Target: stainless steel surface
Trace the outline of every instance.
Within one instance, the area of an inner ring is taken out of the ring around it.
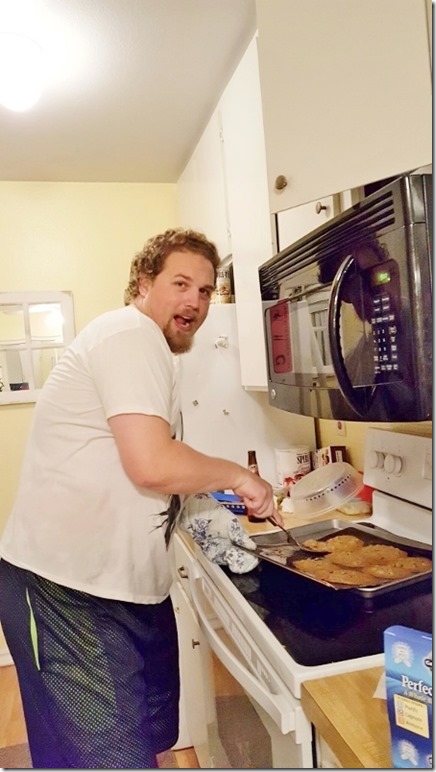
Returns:
[[[367,544],[387,544],[405,549],[410,556],[420,555],[432,559],[432,551],[428,545],[420,542],[398,536],[385,529],[358,523],[351,526],[346,522],[336,519],[300,526],[292,531],[298,540],[311,538],[319,540],[323,540],[338,534],[350,534],[358,536]],[[293,551],[286,559],[286,563],[280,562],[277,557],[272,554],[271,548],[280,547],[280,542],[275,539],[279,534],[264,534],[252,537],[257,546],[255,554],[261,559],[265,560],[293,573],[310,582],[316,582],[322,585],[338,590],[353,592],[368,598],[373,598],[392,590],[421,582],[429,578],[431,571],[409,577],[388,582],[382,585],[371,587],[349,586],[335,584],[304,574],[293,567],[293,560],[304,558],[305,552]]]
[[[294,544],[298,550],[312,554],[321,555],[328,553],[330,551],[326,550],[312,549],[312,548],[305,546],[297,540],[290,530],[288,530],[275,521],[271,516],[266,519],[273,525],[277,527],[283,531],[286,537],[286,541],[290,544]]]

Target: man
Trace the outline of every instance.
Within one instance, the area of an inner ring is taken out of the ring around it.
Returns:
[[[170,230],[149,240],[132,262],[124,308],[103,314],[80,332],[49,377],[36,404],[17,497],[0,545],[0,619],[18,673],[33,765],[38,768],[157,768],[156,755],[177,741],[179,688],[177,634],[169,592],[172,578],[166,548],[177,508],[171,494],[184,495],[232,488],[260,518],[275,515],[271,485],[238,464],[197,452],[176,438],[180,407],[174,355],[190,350],[195,333],[207,316],[219,261],[215,246],[201,234],[192,231]]]

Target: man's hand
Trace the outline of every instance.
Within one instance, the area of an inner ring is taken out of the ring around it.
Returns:
[[[281,516],[277,511],[274,500],[272,487],[269,482],[247,470],[240,482],[233,489],[235,494],[241,498],[247,508],[253,511],[254,515],[258,518],[264,519],[271,517],[279,524],[284,524]]]

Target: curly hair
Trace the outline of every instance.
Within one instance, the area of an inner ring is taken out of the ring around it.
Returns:
[[[174,251],[190,251],[201,255],[211,263],[214,271],[214,282],[216,281],[217,271],[220,260],[215,244],[206,239],[204,234],[189,229],[177,228],[168,230],[147,240],[142,250],[136,254],[131,263],[128,285],[124,293],[124,302],[126,306],[130,303],[139,295],[139,284],[141,277],[146,276],[154,278],[163,270],[166,258]]]

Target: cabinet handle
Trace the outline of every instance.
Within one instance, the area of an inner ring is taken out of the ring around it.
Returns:
[[[287,179],[284,175],[280,175],[276,178],[275,183],[275,188],[276,190],[280,190],[284,189],[287,185],[288,183]]]
[[[184,566],[181,566],[177,568],[177,572],[179,576],[183,579],[185,579],[189,578],[189,575]]]
[[[318,201],[316,204],[316,213],[319,214],[324,210],[327,210],[327,206],[322,204]]]
[[[193,649],[201,644],[200,643],[200,642],[196,640],[192,639],[191,638],[192,647]]]

